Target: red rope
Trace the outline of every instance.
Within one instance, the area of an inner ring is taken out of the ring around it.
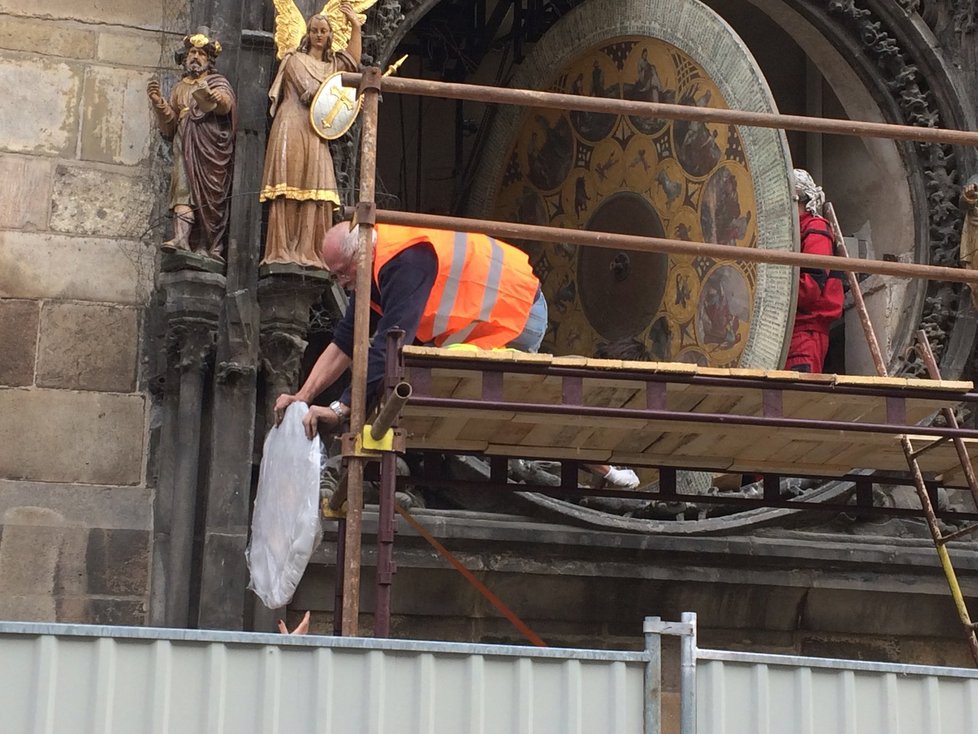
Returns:
[[[422,537],[478,591],[534,645],[540,647],[547,647],[546,643],[500,599],[435,538],[409,513],[398,504],[395,509],[411,526]]]

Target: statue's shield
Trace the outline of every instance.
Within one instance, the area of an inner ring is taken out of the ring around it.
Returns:
[[[328,140],[337,139],[347,132],[353,124],[360,110],[361,102],[355,88],[343,86],[340,72],[331,75],[326,78],[314,97],[310,109],[310,120],[313,128],[319,136]]]

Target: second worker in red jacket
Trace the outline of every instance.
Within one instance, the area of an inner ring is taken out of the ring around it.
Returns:
[[[844,295],[841,274],[837,272],[805,267],[800,269],[796,314],[785,369],[816,374],[822,372],[828,347],[830,325],[842,315]],[[797,201],[801,239],[801,251],[806,254],[835,255],[834,239],[829,222],[821,216],[825,198],[822,188],[816,185],[810,174],[801,168],[793,171],[795,197]]]

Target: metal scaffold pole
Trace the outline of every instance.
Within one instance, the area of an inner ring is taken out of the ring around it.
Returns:
[[[345,568],[336,570],[343,573],[343,595],[341,631],[344,636],[357,636],[359,631],[361,548],[363,497],[363,477],[366,460],[357,449],[365,425],[368,352],[369,348],[370,293],[374,244],[373,232],[375,200],[377,128],[380,69],[372,68],[364,72],[361,84],[363,99],[363,127],[361,135],[361,161],[359,203],[357,208],[360,243],[357,268],[350,425],[350,431],[355,447],[352,451],[344,450],[348,464],[347,503],[344,550]]]

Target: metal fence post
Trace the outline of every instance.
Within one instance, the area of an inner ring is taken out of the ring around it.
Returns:
[[[645,672],[645,686],[644,725],[643,730],[644,734],[661,734],[661,697],[662,687],[661,664],[661,637],[658,629],[661,617],[646,617],[644,627],[646,652],[648,656]]]
[[[681,666],[680,703],[680,734],[696,734],[696,661],[697,649],[696,626],[697,616],[695,612],[684,612],[681,616],[681,622],[690,627],[690,631],[681,637],[681,649],[680,662]]]

